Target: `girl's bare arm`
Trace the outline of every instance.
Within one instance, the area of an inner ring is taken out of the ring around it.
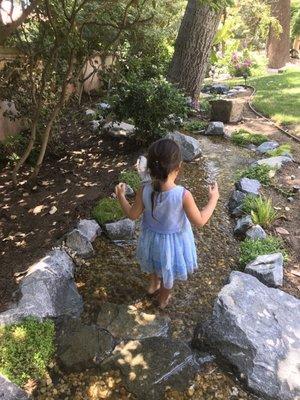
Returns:
[[[127,200],[125,194],[126,187],[124,183],[119,183],[116,187],[115,192],[125,215],[132,220],[134,220],[138,219],[143,212],[144,208],[143,202],[142,199],[142,193],[143,189],[142,188],[137,192],[135,200],[133,204],[131,206],[130,204]]]
[[[204,226],[208,221],[213,213],[218,201],[219,196],[218,187],[215,182],[214,186],[210,186],[209,191],[209,200],[206,206],[200,211],[196,204],[192,195],[189,191],[186,191],[183,200],[183,206],[186,214],[191,223],[199,227]]]

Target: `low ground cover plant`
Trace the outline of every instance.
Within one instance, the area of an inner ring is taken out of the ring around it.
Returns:
[[[122,171],[119,176],[119,181],[122,182],[126,183],[128,185],[136,192],[138,191],[141,185],[141,181],[139,176],[137,172],[135,171]]]
[[[240,245],[240,263],[243,267],[257,258],[258,256],[268,254],[279,252],[283,254],[285,260],[288,258],[287,253],[285,249],[283,241],[279,238],[271,235],[264,239],[254,239],[246,238]]]
[[[99,224],[103,224],[121,219],[123,216],[123,212],[119,203],[117,199],[111,198],[104,198],[100,200],[97,203],[94,207],[92,211],[92,216]]]
[[[245,178],[253,179],[257,179],[261,184],[265,185],[269,185],[271,181],[271,177],[274,172],[274,169],[267,165],[253,165],[244,170],[240,171],[238,171],[237,176],[238,179]]]
[[[0,373],[18,385],[22,386],[30,379],[39,379],[43,377],[46,371],[47,366],[53,357],[55,350],[54,340],[55,332],[54,323],[49,320],[40,322],[33,318],[27,318],[22,323],[4,326],[0,326]]]
[[[203,121],[199,121],[195,120],[196,121],[187,122],[184,126],[187,131],[191,132],[195,132],[203,130],[207,127],[207,123]]]
[[[288,154],[290,155],[292,154],[291,145],[287,143],[282,145],[281,145],[275,149],[271,150],[267,152],[267,155],[272,156],[279,156]]]
[[[261,196],[257,196],[257,197],[249,195],[250,196],[246,196],[243,202],[243,211],[248,214],[251,214],[252,220],[255,224],[258,224],[265,228],[268,227],[277,219],[278,215],[272,204],[272,201],[269,197],[268,199]]]
[[[243,129],[240,129],[240,130],[233,132],[231,136],[231,139],[236,145],[243,146],[250,144],[259,145],[266,141],[266,136],[262,134],[255,134],[247,131]]]

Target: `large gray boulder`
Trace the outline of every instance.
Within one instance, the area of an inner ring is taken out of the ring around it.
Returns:
[[[89,257],[93,255],[94,254],[94,250],[92,245],[88,238],[82,234],[80,232],[78,229],[75,229],[66,235],[65,242],[66,246],[73,250],[79,255],[83,257]]]
[[[273,287],[277,287],[282,286],[283,282],[283,255],[280,253],[275,253],[271,254],[263,255],[257,257],[255,260],[247,264],[245,268],[245,273],[247,273],[254,276],[267,286]]]
[[[293,161],[291,157],[287,156],[275,156],[277,157],[272,157],[259,160],[254,163],[255,166],[255,164],[262,165],[266,165],[273,169],[279,169],[281,168],[283,164]]]
[[[129,240],[133,238],[135,230],[135,222],[127,218],[114,222],[105,224],[105,229],[108,237],[112,240]]]
[[[175,132],[169,133],[166,137],[169,139],[173,140],[178,144],[180,148],[182,153],[182,157],[184,161],[190,162],[202,153],[199,141],[192,137],[181,133],[176,131]]]
[[[229,200],[228,205],[229,212],[233,215],[239,217],[237,216],[241,216],[243,213],[242,207],[243,205],[243,200],[245,199],[246,195],[247,194],[238,190],[234,190]]]
[[[81,234],[85,236],[90,242],[93,242],[96,238],[98,236],[101,234],[101,230],[100,226],[95,220],[91,219],[80,219],[77,225],[77,228]]]
[[[34,264],[28,269],[27,273],[20,283],[19,288],[20,299],[14,307],[0,314],[0,325],[11,324],[20,321],[26,317],[30,316],[34,316],[40,319],[50,317],[57,318],[65,316],[79,316],[83,309],[83,304],[82,299],[77,290],[74,280],[74,265],[71,259],[64,250],[52,250],[45,257]]]
[[[268,152],[269,151],[276,149],[279,145],[280,144],[276,141],[268,141],[264,142],[256,148],[258,152],[263,154]]]
[[[205,135],[220,135],[224,136],[225,133],[224,128],[224,123],[220,121],[213,121],[215,122],[210,122],[205,132]]]
[[[247,231],[253,226],[253,222],[252,221],[251,216],[247,215],[246,216],[239,218],[236,223],[234,230],[234,234],[238,236],[244,237]]]
[[[259,225],[255,225],[246,231],[246,237],[252,239],[264,239],[268,236],[267,235],[263,228]]]
[[[150,337],[164,336],[168,336],[169,330],[169,318],[158,315],[145,313],[140,311],[134,306],[122,305],[105,302],[100,308],[97,320],[97,324],[102,328],[108,330],[116,339],[142,339]]]
[[[28,400],[29,398],[26,393],[26,392],[21,389],[16,385],[0,374],[0,399],[3,400]]]
[[[102,364],[101,368],[105,370],[116,369],[120,371],[125,386],[129,392],[134,394],[138,400],[155,400],[162,399],[167,386],[169,386],[176,390],[183,390],[187,388],[189,381],[193,378],[199,367],[195,361],[196,359],[190,348],[186,343],[162,337],[154,337],[152,338],[123,342],[115,348],[113,355]]]
[[[241,179],[235,184],[235,185],[237,189],[238,190],[244,193],[256,196],[257,195],[258,195],[261,187],[261,183],[258,180],[254,179],[250,179],[245,177]]]
[[[95,325],[86,325],[77,319],[67,319],[60,328],[57,337],[57,356],[63,368],[69,371],[80,371],[94,367],[102,362],[112,353],[114,346],[114,340],[110,333],[105,330],[101,329]]]
[[[299,399],[300,393],[300,300],[278,289],[268,288],[253,276],[241,272],[233,271],[230,276],[228,284],[222,288],[215,302],[211,320],[196,333],[196,339],[206,342],[238,369],[239,373],[244,377],[249,388],[261,396],[271,400],[294,400]]]

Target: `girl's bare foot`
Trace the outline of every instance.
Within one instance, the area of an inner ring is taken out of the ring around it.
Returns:
[[[161,285],[161,281],[159,277],[157,275],[153,274],[152,273],[150,280],[150,284],[147,291],[149,295],[153,295],[154,294],[160,289]]]
[[[171,290],[166,288],[162,287],[160,291],[159,298],[159,306],[161,310],[165,309],[168,305],[171,298]]]

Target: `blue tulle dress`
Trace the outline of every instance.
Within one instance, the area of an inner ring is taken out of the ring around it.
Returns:
[[[194,237],[190,222],[187,217],[183,208],[183,197],[186,189],[181,186],[177,186],[167,191],[159,193],[154,210],[154,218],[152,214],[151,194],[153,189],[150,182],[143,187],[143,198],[144,210],[140,235],[137,250],[137,258],[141,266],[142,271],[149,273],[154,273],[162,278],[165,289],[171,289],[175,280],[187,280],[189,274],[193,273],[197,266],[197,258]]]

